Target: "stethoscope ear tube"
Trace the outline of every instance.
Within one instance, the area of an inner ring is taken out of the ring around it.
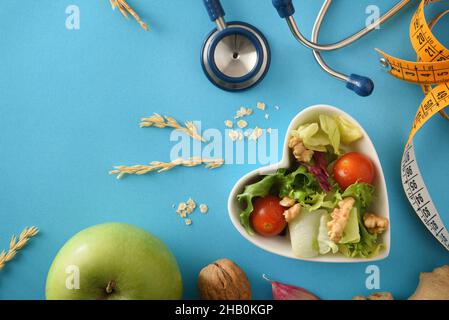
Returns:
[[[225,16],[225,12],[219,0],[203,0],[203,2],[205,6],[211,21],[214,22],[218,19],[223,17]]]
[[[382,24],[393,16],[408,4],[412,0],[400,0],[386,13],[378,19],[375,23],[364,28],[350,36],[336,43],[323,45],[317,42],[319,30],[324,17],[332,1],[333,0],[325,0],[314,25],[311,42],[303,36],[298,27],[293,16],[295,11],[292,0],[272,0],[272,3],[281,18],[285,19],[294,37],[303,45],[313,50],[314,55],[317,62],[322,68],[326,72],[337,79],[346,83],[346,87],[361,96],[368,96],[373,92],[374,84],[372,80],[366,77],[353,74],[349,75],[334,70],[327,65],[319,53],[325,51],[333,51],[345,47],[350,44],[363,37],[375,29],[375,27]]]
[[[281,18],[285,18],[291,16],[295,13],[295,9],[293,5],[292,0],[272,0],[272,3],[278,12],[278,13]]]

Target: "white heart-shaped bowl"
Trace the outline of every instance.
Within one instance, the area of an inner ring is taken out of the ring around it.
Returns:
[[[349,258],[339,253],[335,254],[320,255],[316,257],[304,259],[294,256],[292,250],[290,240],[288,236],[264,237],[256,234],[252,236],[247,233],[240,223],[239,216],[243,206],[237,201],[237,195],[243,192],[245,186],[261,180],[261,176],[274,173],[278,168],[290,168],[293,162],[288,145],[288,139],[291,131],[295,129],[300,125],[317,120],[319,114],[323,114],[343,116],[350,120],[362,129],[364,137],[351,145],[351,151],[357,151],[363,153],[371,159],[375,167],[376,175],[373,184],[375,188],[375,198],[372,208],[373,212],[390,220],[389,217],[389,204],[385,179],[381,164],[378,155],[370,138],[364,129],[356,120],[340,109],[326,105],[317,105],[306,108],[302,111],[291,121],[286,134],[283,150],[283,157],[280,163],[257,169],[251,172],[242,177],[234,186],[229,196],[228,203],[228,210],[232,223],[242,236],[257,246],[269,252],[282,256],[295,259],[320,262],[346,263],[365,262],[385,259],[389,255],[390,247],[390,228],[383,234],[379,238],[379,243],[384,244],[384,249],[376,256],[372,258]]]

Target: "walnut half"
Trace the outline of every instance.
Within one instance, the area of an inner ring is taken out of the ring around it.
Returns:
[[[198,283],[199,294],[203,300],[251,300],[251,288],[247,276],[235,263],[228,259],[220,259],[202,269],[199,274]]]
[[[384,232],[388,227],[389,223],[388,219],[381,217],[371,213],[365,213],[363,220],[365,226],[371,234],[380,234]]]
[[[296,202],[295,200],[290,198],[286,196],[278,203],[281,205],[281,206],[289,208],[293,206],[293,204],[294,206]]]
[[[284,215],[286,221],[289,223],[297,217],[298,217],[301,211],[301,205],[298,203],[288,209],[284,211],[283,215]]]
[[[300,138],[293,136],[291,137],[290,137],[288,145],[290,149],[292,149],[294,157],[300,162],[304,162],[306,163],[310,162],[313,156],[314,152],[311,150],[307,149],[304,145],[303,141]]]
[[[344,199],[338,203],[339,208],[335,208],[331,215],[332,220],[328,222],[328,226],[329,232],[328,231],[329,239],[337,244],[341,239],[343,235],[343,232],[346,226],[349,219],[350,212],[354,205],[355,201],[353,197],[349,197]]]

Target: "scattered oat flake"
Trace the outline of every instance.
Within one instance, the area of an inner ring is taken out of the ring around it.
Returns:
[[[266,104],[262,102],[258,102],[257,104],[257,108],[261,110],[265,110],[266,106]]]
[[[263,133],[263,130],[261,128],[255,127],[251,133],[248,138],[250,140],[258,140]]]
[[[254,111],[250,108],[246,108],[242,106],[238,111],[237,109],[236,116],[233,118],[237,119],[242,118],[242,117],[251,115],[253,112]]]
[[[248,126],[248,123],[244,120],[240,120],[237,122],[237,126],[242,129]]]
[[[208,209],[208,206],[205,204],[200,204],[200,212],[204,214],[207,213]]]
[[[229,138],[233,141],[237,140],[238,136],[238,132],[234,130],[230,130],[228,134]]]
[[[265,114],[264,117],[267,121],[269,118],[269,114]]]
[[[280,108],[280,107],[276,105],[276,106],[273,107],[277,110],[281,109]]]
[[[184,202],[180,202],[182,203],[179,203],[177,211],[177,213],[181,213],[182,211],[186,210],[187,206],[188,205]]]
[[[196,208],[196,204],[194,200],[191,198],[189,198],[187,202],[187,206],[188,208],[192,208],[192,209]]]
[[[226,127],[231,128],[233,127],[233,122],[230,120],[226,120],[224,123]]]
[[[196,202],[190,197],[189,198],[186,202],[181,202],[178,204],[178,208],[175,212],[183,219],[185,224],[189,226],[193,223],[191,219],[187,217],[189,217],[190,213],[191,215],[195,210],[197,206]],[[206,205],[201,203],[200,208],[200,212],[202,213],[206,213],[208,209]],[[174,209],[177,205],[173,205]]]
[[[229,130],[229,135],[228,133],[229,138],[233,141],[240,140],[242,140],[243,136],[242,137],[242,133],[241,131],[233,130]]]

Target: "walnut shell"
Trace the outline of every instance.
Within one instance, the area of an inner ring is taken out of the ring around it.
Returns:
[[[251,300],[251,288],[247,276],[235,263],[228,259],[220,259],[202,269],[199,274],[198,283],[199,294],[203,300]]]
[[[415,292],[408,300],[449,300],[449,265],[446,265],[435,269],[430,273],[420,273],[420,281],[418,286]]]

